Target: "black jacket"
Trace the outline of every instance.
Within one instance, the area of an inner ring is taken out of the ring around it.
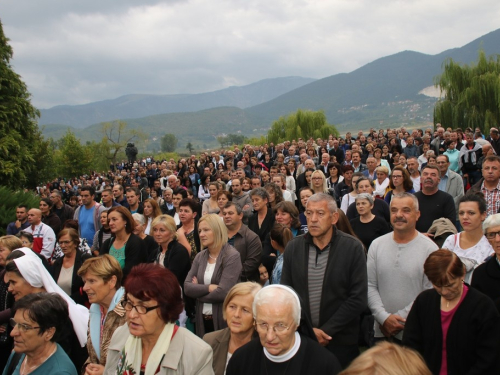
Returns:
[[[472,278],[471,286],[476,289],[483,293],[492,299],[497,307],[498,311],[500,311],[500,265],[498,264],[496,256],[493,256],[492,258],[475,269]]]
[[[248,222],[248,227],[259,236],[261,242],[264,242],[266,238],[273,226],[275,220],[275,216],[272,209],[268,207],[267,214],[259,229],[258,220],[258,213],[254,212],[252,216],[249,217]]]
[[[500,367],[500,316],[491,299],[473,288],[469,288],[467,294],[456,311],[449,327],[446,340],[447,346],[447,356],[448,374],[487,375],[498,374]],[[442,351],[441,297],[433,288],[421,293],[416,299],[406,321],[403,338],[403,344],[419,352],[423,357],[432,373],[439,374],[441,366]]]
[[[332,337],[329,345],[354,345],[358,343],[359,321],[360,314],[367,308],[367,271],[365,251],[361,242],[352,236],[338,230],[334,227],[334,233],[331,239],[329,256],[325,272],[321,298],[319,324],[319,328]],[[314,246],[310,233],[296,237],[288,243],[285,252],[281,280],[281,284],[292,286],[304,302],[302,308],[312,322],[309,301],[308,278],[308,263],[310,247]]]
[[[83,305],[88,301],[87,294],[83,290],[84,283],[81,277],[77,273],[85,261],[92,256],[88,254],[84,254],[77,250],[74,264],[73,271],[71,289],[71,293],[70,297],[77,303]],[[57,282],[61,271],[64,256],[59,258],[54,262],[52,266],[52,270],[51,274],[54,280]]]
[[[125,246],[125,266],[123,269],[123,281],[134,266],[147,261],[147,252],[145,248],[144,241],[139,237],[135,234],[131,233],[129,238]],[[104,242],[100,250],[100,255],[109,254],[110,248],[116,237],[112,237]]]
[[[186,248],[176,240],[172,240],[168,245],[167,251],[166,251],[163,263],[164,268],[170,270],[176,277],[179,283],[183,288],[184,282],[189,271],[191,267],[190,257],[188,252]],[[158,247],[154,260],[155,263],[158,263],[161,251],[161,247]]]

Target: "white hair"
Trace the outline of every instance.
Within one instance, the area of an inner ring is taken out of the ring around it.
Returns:
[[[263,288],[255,295],[252,308],[253,310],[254,319],[257,319],[257,306],[272,305],[276,306],[283,305],[290,305],[292,309],[292,316],[296,325],[300,324],[301,309],[299,297],[293,289],[287,286],[278,284],[274,284]]]

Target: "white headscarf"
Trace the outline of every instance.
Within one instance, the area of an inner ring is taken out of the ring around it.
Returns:
[[[86,307],[75,303],[57,284],[42,263],[41,259],[29,248],[24,247],[14,250],[23,252],[25,256],[13,260],[22,276],[32,287],[43,288],[50,293],[55,293],[61,296],[68,304],[69,314],[75,332],[81,346],[84,347],[87,340],[87,330],[89,318],[89,312]]]

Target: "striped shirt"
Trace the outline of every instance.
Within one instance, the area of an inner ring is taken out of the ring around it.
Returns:
[[[319,323],[322,291],[325,271],[327,265],[330,248],[330,243],[322,250],[320,250],[315,246],[311,244],[309,247],[308,274],[308,279],[309,299],[312,323],[314,327],[319,327]]]

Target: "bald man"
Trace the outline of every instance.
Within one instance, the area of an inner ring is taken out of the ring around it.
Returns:
[[[40,254],[48,260],[51,258],[54,248],[56,240],[56,236],[54,232],[51,227],[41,222],[42,216],[42,212],[38,209],[30,209],[28,212],[28,221],[30,225],[23,231],[25,231],[32,234],[34,239],[33,244],[32,250],[37,253]]]

